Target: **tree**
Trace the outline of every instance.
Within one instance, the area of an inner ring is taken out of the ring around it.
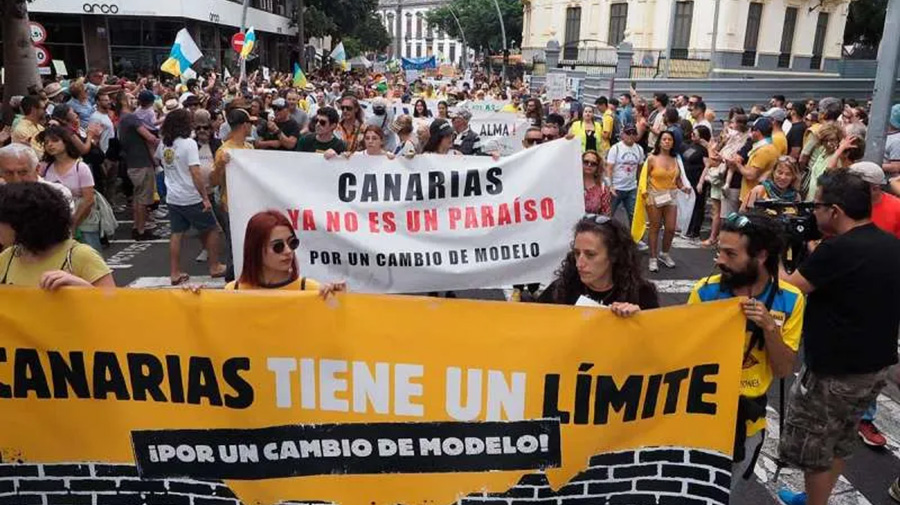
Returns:
[[[5,72],[4,102],[8,102],[12,96],[29,94],[29,87],[35,86],[40,87],[41,81],[38,71],[35,51],[31,38],[27,4],[27,0],[0,0],[0,14],[2,21],[3,49],[3,60]]]
[[[499,22],[495,5],[493,0],[454,0],[449,4],[430,11],[426,17],[427,22],[459,40],[464,39],[458,28],[461,24],[467,44],[473,48],[485,47],[492,52],[502,51],[503,43]],[[511,47],[520,45],[523,19],[523,8],[520,0],[497,0],[504,20],[507,37],[507,45]],[[453,15],[455,14],[459,21],[459,26]]]
[[[855,44],[877,50],[883,33],[888,0],[857,0],[850,3],[848,16],[844,34],[844,44]]]
[[[343,40],[353,38],[357,42],[351,42],[360,52],[367,51],[381,51],[390,44],[391,38],[376,15],[378,0],[306,0],[304,20],[305,32],[306,37],[318,37],[331,36],[336,39]],[[345,49],[350,55],[350,51],[345,42]]]

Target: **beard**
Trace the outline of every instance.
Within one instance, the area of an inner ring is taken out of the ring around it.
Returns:
[[[747,267],[742,271],[736,271],[722,265],[718,267],[721,272],[720,286],[731,293],[737,288],[747,287],[755,283],[759,278],[759,268],[757,264],[753,263],[748,263]]]

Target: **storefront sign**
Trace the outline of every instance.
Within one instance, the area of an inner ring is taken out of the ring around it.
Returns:
[[[92,14],[119,14],[119,9],[118,5],[114,4],[100,3],[84,3],[82,8],[85,13]]]

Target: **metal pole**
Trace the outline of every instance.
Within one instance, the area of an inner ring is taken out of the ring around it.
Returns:
[[[243,0],[242,15],[241,19],[240,32],[244,33],[246,29],[246,22],[249,4],[249,0]],[[246,77],[246,62],[244,58],[240,56],[240,77],[239,82],[243,82]]]
[[[306,70],[305,39],[305,20],[304,11],[305,9],[304,0],[298,0],[298,42],[299,52],[298,63],[305,73]]]
[[[463,44],[463,49],[461,57],[462,67],[464,71],[467,67],[467,44],[465,35],[463,29],[459,20],[452,7],[452,5],[448,4],[449,11],[455,20],[457,25],[459,29]]]
[[[507,78],[507,61],[508,55],[507,40],[505,28],[505,22],[504,24],[502,13],[499,6],[498,0],[494,0],[494,4],[497,11],[499,22],[500,20],[501,32],[503,43],[502,78],[505,79]]]
[[[711,77],[713,75],[716,62],[717,43],[720,8],[721,0],[715,0],[713,23],[710,57],[710,68],[709,73]]]
[[[399,61],[402,57],[402,0],[397,0],[396,15],[396,30],[395,28],[396,35],[395,40],[396,44],[395,53],[395,58]]]
[[[896,81],[898,62],[900,55],[900,38],[895,34],[900,33],[900,0],[889,0],[886,15],[884,28],[879,50],[878,61],[872,105],[865,152],[865,159],[881,165],[884,161],[887,123],[891,107],[891,102]]]
[[[674,43],[674,39],[675,23],[677,0],[672,0],[670,10],[668,28],[668,40],[665,53],[666,59],[664,70],[664,78],[668,79],[670,76],[671,56]]]

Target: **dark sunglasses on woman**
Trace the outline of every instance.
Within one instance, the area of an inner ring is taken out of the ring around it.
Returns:
[[[281,239],[276,240],[271,243],[271,246],[274,253],[278,254],[282,254],[287,246],[291,251],[295,251],[299,247],[300,243],[299,239],[296,237],[292,237],[286,241]]]

